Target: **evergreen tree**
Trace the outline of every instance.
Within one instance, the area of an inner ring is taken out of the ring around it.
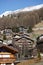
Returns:
[[[18,27],[12,27],[12,31],[16,33],[18,33],[20,31]]]
[[[3,35],[3,40],[6,40],[6,35],[4,30]]]
[[[31,26],[29,26],[27,32],[30,33],[33,31]]]

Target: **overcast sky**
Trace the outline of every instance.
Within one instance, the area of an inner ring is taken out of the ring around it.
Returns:
[[[12,11],[10,10],[15,10],[27,7],[37,5],[43,4],[43,0],[0,0],[0,14],[1,14],[6,11],[10,11],[8,10]]]

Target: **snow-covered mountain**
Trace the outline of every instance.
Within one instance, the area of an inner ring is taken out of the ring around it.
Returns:
[[[6,16],[12,14],[16,13],[14,14],[16,14],[20,12],[25,12],[30,11],[37,10],[43,7],[43,4],[40,4],[40,5],[29,7],[25,7],[27,8],[20,9],[13,11],[7,11],[1,14],[0,17],[4,16],[2,15]]]

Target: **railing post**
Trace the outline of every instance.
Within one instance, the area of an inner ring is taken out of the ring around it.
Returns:
[[[11,65],[15,65],[13,62]]]

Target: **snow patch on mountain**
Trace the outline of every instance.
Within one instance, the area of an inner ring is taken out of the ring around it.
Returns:
[[[25,12],[30,11],[37,10],[43,7],[43,4],[40,4],[40,5],[29,7],[25,7],[27,8],[20,9],[13,11],[7,11],[1,14],[0,17],[4,16],[2,15],[6,16],[12,14],[16,13],[15,14],[22,12]]]
[[[1,18],[3,15],[6,16],[12,13],[13,15],[13,11],[7,11],[3,13],[0,15]]]

